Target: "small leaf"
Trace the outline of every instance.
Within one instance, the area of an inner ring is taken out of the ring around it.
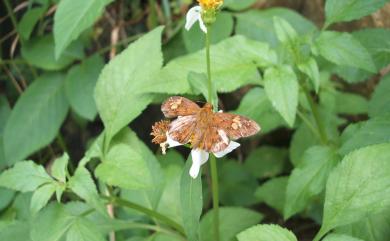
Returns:
[[[199,222],[202,211],[203,203],[202,191],[201,172],[195,180],[189,175],[189,171],[192,164],[192,160],[190,156],[187,160],[186,165],[182,172],[180,184],[180,198],[182,218],[185,232],[189,241],[199,241],[199,230],[200,226]]]
[[[18,24],[18,31],[20,35],[23,39],[28,40],[35,26],[39,19],[40,19],[47,9],[46,5],[41,7],[36,7],[28,10],[23,16]]]
[[[73,0],[62,0],[58,6],[57,10],[54,17],[54,35],[56,44],[55,51],[56,60],[72,41],[78,38],[79,35],[85,30],[91,26],[102,13],[105,6],[113,0],[85,0],[81,1]]]
[[[48,74],[40,77],[33,82],[18,100],[14,107],[5,127],[4,134],[4,151],[8,164],[12,164],[25,158],[36,151],[50,143],[56,136],[62,123],[66,116],[68,110],[68,106],[63,89],[62,75],[56,74]]]
[[[15,192],[12,190],[5,188],[0,187],[0,211],[1,211],[9,205],[13,199],[15,195]]]
[[[318,240],[325,234],[333,228],[355,222],[370,214],[376,214],[390,207],[390,161],[390,144],[379,144],[359,149],[345,156],[340,165],[332,171],[328,179],[326,190],[323,223],[321,229],[314,240]]]
[[[267,95],[275,109],[281,114],[284,119],[289,125],[291,127],[294,125],[298,103],[298,85],[296,76],[291,67],[287,66],[281,66],[279,67],[268,68],[265,72],[264,77],[264,85]]]
[[[323,240],[324,241],[363,241],[363,240],[346,235],[338,234],[330,234],[326,236]]]
[[[262,214],[251,210],[239,207],[223,207],[219,209],[219,223],[220,241],[229,241],[233,240],[236,235],[247,228],[260,222],[263,218]],[[214,231],[213,226],[214,210],[212,209],[204,215],[201,221],[200,227],[201,233],[201,241],[214,241]],[[238,219],[241,222],[237,222]]]
[[[370,118],[388,115],[390,114],[390,94],[389,96],[390,88],[390,74],[387,74],[382,78],[380,82],[376,87],[371,99],[369,102],[369,106],[368,110]]]
[[[46,205],[56,190],[56,185],[53,181],[52,183],[45,184],[37,189],[32,196],[31,202],[30,206],[31,212],[34,215]]]
[[[278,38],[281,43],[286,43],[290,42],[291,43],[296,40],[297,36],[298,37],[297,33],[294,29],[285,19],[275,16],[273,19],[275,31]]]
[[[371,1],[363,0],[327,0],[325,7],[326,21],[325,26],[328,26],[333,23],[337,22],[341,22],[355,20],[370,14],[374,12],[384,6],[387,0],[369,0]]]
[[[246,230],[237,235],[238,240],[241,241],[297,241],[297,240],[294,234],[290,231],[277,225],[269,224],[266,224],[262,225],[257,225]]]
[[[300,71],[307,75],[310,79],[313,87],[316,93],[318,93],[320,85],[320,76],[318,64],[314,58],[310,57],[308,60],[298,64],[297,66]]]
[[[51,168],[51,175],[58,180],[63,183],[67,182],[66,181],[67,167],[69,161],[69,157],[67,153],[64,153],[61,157],[56,159],[53,164]]]
[[[207,101],[213,105],[215,110],[217,111],[218,107],[218,98],[217,93],[215,89],[214,83],[212,81],[211,92],[211,96],[213,97],[209,101],[208,79],[206,75],[202,73],[189,72],[188,76],[188,80],[190,85],[192,89],[192,92],[196,94],[200,94],[201,93]]]
[[[45,170],[42,166],[38,165],[31,161],[24,161],[13,165],[15,166],[1,173],[0,178],[0,185],[7,188],[18,191],[25,192],[33,191],[43,184],[52,182],[52,178],[47,174]]]
[[[273,208],[279,212],[281,214],[283,214],[283,209],[285,205],[285,197],[288,179],[288,177],[277,177],[268,180],[256,189],[255,196],[259,201],[264,202],[269,206]]]
[[[323,31],[320,35],[315,44],[319,51],[320,55],[329,61],[337,65],[348,66],[359,68],[374,73],[377,71],[373,61],[369,53],[366,48],[361,45],[352,35],[348,33],[344,33],[329,31]]]

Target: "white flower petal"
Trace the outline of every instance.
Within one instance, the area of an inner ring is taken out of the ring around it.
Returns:
[[[236,142],[232,141],[231,141],[227,147],[223,150],[219,152],[213,153],[217,158],[220,158],[231,152],[235,149],[240,146],[240,144]]]
[[[185,29],[188,30],[193,26],[196,21],[200,21],[201,19],[201,12],[202,10],[200,6],[196,6],[194,7],[193,7],[187,12],[186,19]]]
[[[166,134],[167,139],[166,143],[168,144],[168,148],[170,148],[183,145],[183,144],[178,142],[174,140],[169,136],[168,131]]]
[[[191,151],[192,161],[192,165],[189,172],[190,176],[195,179],[198,175],[200,170],[201,165],[202,165],[207,162],[207,161],[209,157],[209,153],[203,150],[199,149],[194,149]]]
[[[204,23],[200,15],[199,19],[199,23],[201,30],[205,33],[207,33],[207,28]]]

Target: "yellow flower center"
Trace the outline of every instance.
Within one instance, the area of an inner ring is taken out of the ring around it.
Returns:
[[[216,9],[222,5],[223,4],[223,0],[197,0],[202,8],[202,9],[207,10],[212,9]]]

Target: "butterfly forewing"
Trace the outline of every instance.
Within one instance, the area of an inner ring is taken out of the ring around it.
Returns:
[[[180,96],[175,96],[171,97],[163,103],[161,109],[166,118],[172,118],[180,116],[184,116],[193,115],[197,113],[200,109],[200,107],[195,103],[190,100]]]
[[[196,116],[194,115],[190,115],[186,116],[181,116],[179,117],[170,124],[169,135],[172,139],[182,144],[188,143],[193,134],[196,127]]]
[[[238,115],[229,113],[214,113],[213,124],[222,130],[224,130],[229,138],[234,140],[236,139],[253,135],[260,131],[260,126],[254,121],[250,119],[243,116]]]

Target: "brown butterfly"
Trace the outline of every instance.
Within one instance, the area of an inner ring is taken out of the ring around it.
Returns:
[[[231,151],[227,149],[239,147],[239,144],[232,141],[242,137],[246,137],[256,134],[260,129],[259,125],[254,121],[239,115],[229,113],[213,112],[213,108],[210,103],[206,103],[203,107],[199,107],[197,104],[186,98],[178,96],[171,97],[162,104],[161,110],[167,118],[173,118],[177,117],[177,119],[171,122],[169,126],[168,135],[172,140],[181,144],[190,143],[192,148],[214,153],[215,156],[219,157]]]

